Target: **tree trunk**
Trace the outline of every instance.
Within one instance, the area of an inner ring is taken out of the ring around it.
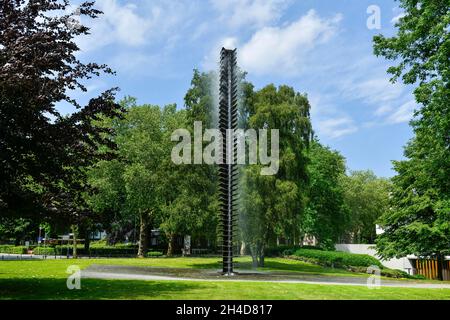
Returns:
[[[244,256],[246,252],[246,245],[244,241],[241,242],[240,255],[243,256]]]
[[[77,259],[77,240],[78,226],[76,225],[72,225],[73,239],[73,259]]]
[[[250,245],[250,251],[252,259],[252,268],[257,268],[258,266],[258,255],[256,245]]]
[[[168,234],[168,239],[169,241],[168,245],[167,256],[173,256],[174,247],[175,235],[173,234]]]
[[[147,251],[147,237],[147,216],[145,212],[141,212],[140,215],[140,226],[139,239],[138,254],[138,258],[144,258]]]
[[[442,281],[443,279],[444,281],[443,272],[443,263],[444,261],[443,256],[442,254],[438,254],[437,257],[438,273],[438,279]]]
[[[88,229],[86,229],[84,238],[85,236],[84,248],[87,254],[89,252],[90,246],[90,233]]]
[[[265,258],[264,253],[264,249],[265,247],[262,243],[259,247],[259,261],[258,266],[260,267],[264,267]]]
[[[90,231],[87,225],[85,223],[84,225],[82,224],[80,228],[80,233],[84,238],[84,249],[87,254],[89,252],[90,244]]]

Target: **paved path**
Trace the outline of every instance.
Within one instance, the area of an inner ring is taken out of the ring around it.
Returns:
[[[0,253],[0,261],[3,260],[33,260],[52,259],[67,259],[67,257],[65,256],[45,256],[41,255],[21,254],[12,254]]]
[[[60,255],[46,255],[24,254],[12,254],[0,253],[0,261],[3,260],[36,260],[57,259],[72,259],[72,256]],[[92,257],[78,256],[78,259],[92,259],[95,257]]]
[[[82,278],[110,279],[133,280],[160,280],[183,281],[202,281],[239,282],[243,281],[254,282],[297,283],[309,284],[334,285],[367,286],[367,278],[362,277],[340,276],[333,276],[302,273],[262,272],[245,271],[235,276],[229,277],[224,277],[216,270],[207,270],[197,269],[197,270],[177,268],[132,267],[125,266],[97,265],[92,265],[82,271]],[[432,289],[450,289],[450,283],[430,283],[418,281],[390,280],[381,279],[380,285],[383,287],[394,287]]]

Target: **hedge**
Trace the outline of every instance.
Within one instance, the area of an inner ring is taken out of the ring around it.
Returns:
[[[27,252],[27,248],[24,246],[5,245],[0,245],[0,253],[13,254],[26,254]]]
[[[35,247],[33,250],[33,254],[38,255],[55,255],[55,248],[53,247]]]
[[[133,256],[137,254],[137,247],[128,245],[97,247],[90,248],[89,250],[85,250],[83,245],[77,245],[77,255],[83,256],[104,257],[110,257]],[[73,255],[73,246],[63,245],[65,246],[51,246],[30,247],[34,254],[39,255],[68,255],[66,254]],[[24,246],[0,245],[0,253],[23,254],[27,254],[27,248]]]
[[[300,246],[282,245],[278,245],[280,246],[266,248],[264,252],[266,256],[272,257],[283,256],[289,256],[294,254],[294,252],[300,249],[306,249],[323,250],[319,247],[313,246]]]
[[[379,260],[369,255],[365,254],[354,254],[345,252],[333,251],[325,251],[309,249],[297,249],[292,255],[294,258],[308,262],[319,264],[324,266],[339,267],[368,267],[372,265],[375,265],[383,269],[383,266]]]
[[[150,251],[148,252],[147,252],[146,256],[150,258],[153,257],[159,257],[163,256],[163,252],[157,251]]]

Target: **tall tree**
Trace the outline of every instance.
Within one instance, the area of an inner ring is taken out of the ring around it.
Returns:
[[[448,0],[401,0],[400,5],[404,11],[404,15],[397,24],[398,32],[394,37],[386,38],[381,35],[374,37],[374,48],[375,54],[400,63],[387,69],[393,76],[392,81],[400,79],[407,84],[418,84],[413,94],[420,105],[411,124],[414,130],[415,136],[405,148],[406,161],[394,161],[394,168],[398,174],[393,178],[392,207],[380,220],[386,230],[377,241],[378,250],[383,257],[402,256],[409,254],[415,254],[419,256],[434,256],[441,260],[443,255],[450,252],[450,90],[450,36],[450,13]]]
[[[210,208],[214,201],[209,200],[214,191],[212,180],[202,170],[202,165],[180,164],[172,163],[171,152],[176,143],[170,140],[174,130],[188,127],[186,110],[177,110],[175,105],[169,105],[163,108],[157,106],[147,105],[137,106],[134,99],[127,98],[123,103],[127,110],[125,117],[119,121],[107,120],[106,125],[112,126],[116,134],[117,152],[118,158],[111,161],[100,161],[90,172],[90,183],[97,191],[91,198],[91,204],[97,211],[123,217],[134,217],[139,219],[139,243],[138,256],[143,257],[147,251],[147,242],[149,227],[160,228],[167,238],[169,243],[167,254],[171,256],[174,252],[174,242],[177,236],[191,234],[204,228],[209,229],[215,220],[210,214],[216,212]]]
[[[98,145],[107,145],[114,149],[114,143],[102,134],[110,130],[95,126],[92,121],[102,116],[107,117],[120,116],[120,107],[114,101],[114,91],[110,90],[91,100],[87,106],[82,107],[73,99],[69,97],[68,90],[86,91],[84,81],[102,73],[113,73],[107,66],[94,63],[83,63],[76,58],[75,53],[80,50],[74,41],[75,37],[87,35],[89,29],[82,25],[73,26],[69,22],[70,14],[61,15],[69,6],[68,1],[46,0],[5,0],[0,2],[0,187],[0,209],[3,215],[22,215],[27,214],[35,216],[43,212],[65,213],[65,218],[77,222],[86,212],[86,207],[81,194],[86,191],[85,176],[85,168],[102,157],[107,157],[112,154],[98,154]],[[80,3],[79,12],[81,16],[96,18],[101,12],[93,8],[93,2]],[[55,105],[63,100],[79,109],[69,116],[60,115]]]
[[[205,164],[198,164],[194,165],[181,165],[175,174],[179,174],[184,171],[186,176],[190,177],[192,184],[190,191],[191,196],[199,198],[196,204],[192,203],[191,207],[197,210],[199,218],[193,221],[194,225],[190,230],[191,233],[196,235],[200,238],[204,238],[209,244],[213,245],[217,244],[219,223],[218,222],[219,209],[218,194],[218,177],[217,166]],[[186,94],[184,99],[186,112],[186,127],[192,135],[194,132],[194,121],[202,121],[202,136],[206,129],[218,128],[217,103],[215,99],[217,90],[217,74],[213,72],[205,73],[194,70],[191,85]],[[202,142],[204,148],[210,142]],[[190,187],[181,185],[181,189]]]
[[[306,96],[295,92],[292,87],[284,86],[277,87],[269,85],[254,93],[252,97],[247,97],[245,101],[254,103],[244,107],[248,116],[247,122],[249,128],[257,129],[279,129],[279,171],[274,175],[260,175],[261,164],[245,166],[243,171],[242,198],[240,221],[244,241],[250,247],[254,264],[264,266],[264,250],[270,241],[277,237],[285,237],[295,244],[299,235],[299,222],[305,202],[305,193],[307,184],[306,157],[306,149],[309,144],[311,136],[311,126],[309,116],[310,106]],[[249,86],[243,88],[249,90]]]
[[[313,235],[317,239],[319,246],[326,248],[332,249],[339,238],[344,232],[349,223],[349,216],[347,208],[344,201],[344,191],[340,182],[345,174],[345,160],[343,156],[337,152],[321,145],[317,140],[314,140],[309,150],[308,156],[309,156],[308,172],[309,178],[308,193],[308,202],[301,225],[303,234]]]
[[[132,98],[121,102],[127,106],[127,113],[122,121],[114,121],[106,120],[106,125],[110,124],[116,133],[117,153],[118,159],[110,161],[101,161],[92,168],[90,174],[90,184],[98,190],[90,199],[95,209],[105,213],[112,212],[123,216],[136,215],[139,220],[140,229],[139,236],[139,247],[138,256],[143,257],[146,253],[147,246],[148,226],[157,222],[161,198],[158,186],[164,178],[161,169],[161,165],[166,158],[170,158],[170,148],[169,148],[171,128],[167,126],[170,118],[176,116],[175,106],[167,106],[162,111],[160,107],[149,105],[137,106]]]

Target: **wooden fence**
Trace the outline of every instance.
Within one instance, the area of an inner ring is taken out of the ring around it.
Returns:
[[[415,259],[415,265],[414,274],[419,274],[429,279],[439,279],[438,270],[438,261],[431,259]],[[443,280],[450,281],[450,260],[444,260],[442,266]]]

